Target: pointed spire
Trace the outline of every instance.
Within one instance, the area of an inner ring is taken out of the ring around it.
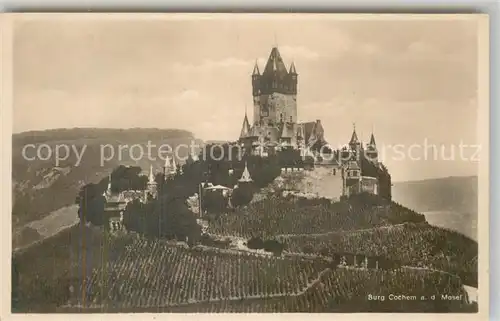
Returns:
[[[239,182],[251,182],[253,181],[248,170],[247,166],[247,162],[245,162],[245,167],[242,175],[240,179],[239,178]]]
[[[376,144],[373,132],[372,133],[370,139],[369,145],[375,147],[376,147]]]
[[[304,139],[304,135],[303,126],[299,124],[297,130],[297,138],[302,139]]]
[[[170,167],[170,158],[168,155],[165,160],[164,168],[166,172]]]
[[[250,126],[247,115],[246,111],[245,109],[245,114],[241,130],[240,135],[240,139],[245,138],[249,136],[251,127]]]
[[[252,75],[254,76],[256,75],[260,75],[260,71],[258,66],[258,62],[257,59],[256,59]]]
[[[170,172],[170,158],[168,155],[165,160],[164,169],[164,180],[167,180],[168,175]]]
[[[147,183],[151,184],[155,184],[156,182],[155,183],[155,178],[153,170],[153,167],[151,163],[150,167],[149,178],[149,182]]]
[[[368,145],[374,147],[376,147],[376,144],[374,136],[374,127],[372,123],[372,127],[370,141]]]
[[[293,61],[290,67],[289,72],[291,74],[297,75],[295,74],[297,74],[296,69],[294,62]]]
[[[104,193],[104,196],[109,195],[107,196],[111,195],[112,191],[111,193],[111,174],[109,174],[108,178],[108,182],[107,189]]]
[[[356,132],[356,127],[354,122],[353,125],[353,131],[351,139],[349,143],[351,145],[355,145],[359,144],[359,140]]]
[[[173,155],[172,160],[172,167],[171,169],[172,173],[176,173],[177,169],[176,160],[175,162],[175,158]]]
[[[277,47],[273,47],[270,54],[264,69],[263,75],[268,74],[273,74],[276,72],[283,74],[288,74],[287,68],[286,67],[281,56]]]

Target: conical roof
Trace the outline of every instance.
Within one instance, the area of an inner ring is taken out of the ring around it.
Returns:
[[[260,72],[257,61],[256,60],[254,67],[252,75],[260,75]]]
[[[370,139],[369,145],[373,147],[377,146],[376,145],[375,138],[374,139],[374,135],[372,132]]]
[[[289,70],[289,74],[295,74],[295,75],[297,74],[294,62],[292,62],[292,63]]]
[[[245,168],[241,177],[239,180],[239,182],[251,182],[253,181],[251,177],[247,167],[247,163],[245,161]]]
[[[284,75],[288,74],[287,69],[285,65],[277,47],[273,47],[270,54],[263,73],[264,75],[269,74],[273,74],[276,72]]]
[[[297,130],[297,137],[298,139],[302,139],[306,138],[304,136],[304,130],[302,124],[299,124]]]
[[[155,178],[153,170],[153,166],[151,164],[150,166],[149,179],[148,183],[151,184],[156,184]]]
[[[353,131],[350,142],[348,143],[351,145],[355,145],[359,144],[359,140],[357,135],[355,127],[354,126]]]
[[[244,138],[249,136],[250,132],[250,126],[246,112],[245,114],[241,130],[240,134],[240,138]]]
[[[293,136],[293,127],[288,125],[285,123],[282,124],[282,129],[280,134],[280,138],[290,138],[290,140]]]

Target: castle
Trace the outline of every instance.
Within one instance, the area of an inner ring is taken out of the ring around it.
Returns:
[[[264,155],[271,149],[280,149],[289,147],[296,148],[302,148],[311,147],[318,143],[325,143],[323,136],[323,128],[320,120],[313,122],[299,123],[297,116],[297,93],[298,75],[293,61],[288,70],[285,65],[277,47],[273,47],[262,74],[256,61],[252,75],[253,115],[253,121],[250,125],[246,111],[239,139],[240,144],[253,147],[254,153]]]
[[[111,179],[111,175],[109,175],[108,184],[107,188],[103,195],[105,199],[105,206],[104,210],[106,218],[109,220],[110,229],[114,230],[120,230],[123,226],[123,213],[128,203],[135,200],[138,200],[144,204],[158,197],[158,187],[152,165],[150,167],[146,189],[142,190],[127,190],[116,193],[112,192]],[[164,180],[167,180],[177,173],[180,169],[175,162],[175,158],[170,159],[167,155],[163,169]]]
[[[253,117],[250,123],[246,110],[238,142],[243,146],[248,147],[254,155],[266,156],[272,151],[278,151],[286,148],[299,149],[303,156],[308,155],[312,156],[317,166],[331,166],[334,173],[340,173],[343,183],[342,194],[346,196],[363,192],[367,192],[380,195],[391,200],[391,177],[387,169],[378,159],[378,152],[373,132],[366,148],[358,138],[355,127],[349,145],[339,150],[330,150],[324,136],[324,131],[321,120],[310,122],[298,122],[297,95],[298,75],[294,62],[287,68],[277,47],[273,47],[262,73],[256,61],[251,77],[253,102]],[[331,156],[326,163],[321,156],[320,150],[328,150]]]

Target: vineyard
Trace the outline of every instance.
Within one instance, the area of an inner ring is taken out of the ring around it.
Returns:
[[[463,308],[464,301],[441,302],[437,304],[428,297],[433,294],[462,294],[461,284],[458,278],[446,274],[423,271],[397,270],[393,271],[334,268],[321,261],[308,261],[297,259],[228,254],[212,250],[200,250],[171,246],[159,241],[137,240],[124,251],[123,255],[103,269],[95,272],[80,291],[84,296],[73,298],[72,307],[67,306],[63,312],[74,311],[120,312],[307,312],[436,311],[437,307],[451,311],[458,311]],[[368,295],[387,295],[396,293],[417,295],[418,301],[392,301],[376,302],[367,300]],[[428,299],[421,300],[422,295]]]
[[[346,202],[328,203],[309,205],[302,205],[288,199],[279,197],[271,197],[251,204],[235,213],[226,214],[213,219],[209,223],[209,233],[222,236],[237,236],[247,238],[255,236],[260,236],[265,238],[291,234],[316,234],[337,231],[355,230],[403,223],[409,221],[422,221],[423,217],[418,216],[403,208],[394,204],[386,206],[361,206],[357,204],[350,204]]]
[[[305,261],[289,258],[264,257],[246,254],[237,255],[213,250],[191,249],[169,245],[162,241],[139,239],[128,245],[120,257],[97,270],[90,276],[72,301],[80,306],[100,306],[119,307],[125,309],[132,307],[142,308],[171,306],[221,300],[246,299],[299,294],[307,289],[323,270],[327,267],[326,263]]]
[[[400,225],[358,231],[337,233],[320,236],[294,236],[277,238],[284,243],[289,252],[328,253],[336,253],[347,252],[361,254],[369,256],[382,256],[392,260],[399,260],[403,265],[428,268],[446,271],[457,274],[462,275],[464,282],[474,287],[477,283],[477,261],[473,260],[477,253],[477,243],[458,233],[441,229],[424,224],[404,224]],[[463,271],[468,272],[463,275]]]
[[[278,197],[274,197],[253,203],[239,212],[220,216],[210,221],[209,232],[216,235],[227,236],[231,235],[248,238],[255,236],[271,237],[283,234],[305,234],[324,233],[339,230],[346,230],[385,225],[389,223],[384,209],[370,209],[364,210],[351,207],[347,204],[339,203],[299,207],[293,202]]]

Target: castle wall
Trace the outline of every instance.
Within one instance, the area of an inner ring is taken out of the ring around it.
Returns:
[[[317,166],[311,171],[300,171],[301,177],[300,181],[295,183],[294,189],[307,194],[314,194],[319,197],[323,197],[334,200],[339,200],[342,195],[343,185],[343,181],[341,171],[331,166]],[[295,175],[297,174],[282,173],[282,177],[287,178],[287,176]]]
[[[361,182],[361,192],[367,192],[373,194],[378,194],[378,183],[376,178],[368,177],[362,177]]]

